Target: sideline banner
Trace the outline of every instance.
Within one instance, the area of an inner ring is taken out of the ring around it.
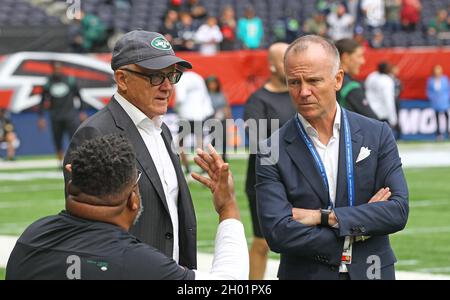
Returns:
[[[429,102],[424,100],[420,101],[407,100],[400,102],[399,120],[400,130],[400,139],[405,140],[433,140],[436,138],[436,134],[438,122],[441,124],[440,128],[450,128],[450,120],[446,124],[445,118],[441,115],[438,121],[436,117],[435,111],[431,108]]]
[[[83,99],[94,108],[98,109],[108,102],[115,89],[110,62],[111,54],[97,54],[87,55],[63,53],[39,52],[21,52],[6,56],[0,56],[0,107],[8,107],[16,113],[30,108],[38,103],[40,91],[51,71],[51,60],[62,61],[65,66],[64,71],[67,75],[75,77],[80,86]],[[267,57],[267,51],[263,50],[252,51],[248,50],[221,52],[214,56],[203,56],[195,52],[181,52],[176,54],[192,63],[194,71],[205,77],[212,75],[217,76],[221,82],[222,89],[231,105],[243,105],[250,95],[266,81],[269,75]],[[446,74],[450,77],[450,47],[440,48],[397,48],[376,50],[368,49],[365,54],[366,63],[361,70],[361,75],[358,79],[363,80],[368,74],[376,69],[378,63],[385,61],[392,63],[398,66],[400,70],[399,77],[403,84],[402,99],[425,99],[426,81],[429,76],[434,65],[441,64]]]

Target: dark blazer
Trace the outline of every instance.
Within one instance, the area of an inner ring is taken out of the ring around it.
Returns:
[[[136,152],[136,166],[144,173],[139,182],[139,187],[144,210],[137,224],[131,228],[130,232],[142,241],[156,248],[169,257],[173,256],[173,229],[167,204],[162,184],[153,161],[142,138],[132,120],[116,100],[112,98],[108,105],[84,122],[78,129],[72,138],[69,148],[65,154],[64,165],[71,162],[70,153],[86,140],[113,133],[121,133],[128,137]],[[179,264],[196,270],[196,218],[190,193],[181,168],[179,156],[171,151],[172,136],[167,126],[163,122],[162,127],[162,136],[176,172],[179,188],[178,205],[179,227]],[[70,178],[70,174],[66,172],[64,174],[66,185]]]
[[[339,223],[339,230],[321,226],[307,226],[293,220],[291,211],[292,207],[311,209],[327,208],[328,197],[326,189],[312,155],[300,136],[293,118],[269,139],[266,148],[261,148],[266,153],[268,144],[271,150],[270,154],[259,153],[257,161],[257,181],[256,188],[259,217],[263,232],[271,249],[281,254],[280,265],[278,275],[279,279],[338,279],[339,268],[345,236],[372,235],[368,241],[354,243],[352,264],[348,266],[350,277],[354,279],[368,279],[373,272],[371,254],[380,257],[381,279],[395,279],[394,265],[396,259],[391,248],[388,235],[403,229],[406,224],[409,210],[408,203],[408,191],[401,164],[396,143],[387,124],[348,111],[351,134],[355,183],[355,202],[353,207],[348,207],[346,166],[343,130],[341,130],[339,150],[338,176],[335,213]],[[392,194],[390,201],[367,204],[372,197],[381,187],[390,187]],[[371,151],[370,156],[355,164],[361,147],[368,147]],[[279,151],[279,157],[273,156],[274,150]]]

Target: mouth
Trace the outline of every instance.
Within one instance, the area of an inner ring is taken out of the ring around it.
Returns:
[[[168,101],[168,97],[156,97],[155,100],[160,101],[166,101],[164,102]]]

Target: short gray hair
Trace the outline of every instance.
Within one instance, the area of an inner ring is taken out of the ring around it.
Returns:
[[[339,52],[333,42],[327,39],[320,36],[314,35],[306,35],[296,39],[295,41],[290,44],[285,53],[284,58],[284,62],[286,65],[286,60],[289,53],[292,51],[296,53],[304,51],[312,44],[317,44],[321,46],[330,56],[334,57],[335,62],[332,71],[332,75],[336,75],[339,69],[340,65],[340,57]]]

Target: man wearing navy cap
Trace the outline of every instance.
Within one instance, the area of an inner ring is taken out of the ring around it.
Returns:
[[[139,221],[129,231],[140,240],[154,247],[183,266],[196,270],[196,219],[192,199],[181,168],[179,158],[173,150],[172,136],[168,128],[161,118],[167,111],[168,103],[174,89],[174,84],[178,82],[185,68],[192,68],[190,63],[176,56],[169,42],[160,33],[137,30],[125,34],[116,44],[113,51],[111,65],[117,85],[117,91],[107,106],[88,119],[78,129],[72,139],[65,157],[64,165],[72,163],[71,152],[86,140],[113,133],[121,133],[127,136],[135,149],[137,166],[142,173],[139,187],[142,197],[142,203],[145,208]],[[70,177],[70,173],[64,172],[66,187]]]

